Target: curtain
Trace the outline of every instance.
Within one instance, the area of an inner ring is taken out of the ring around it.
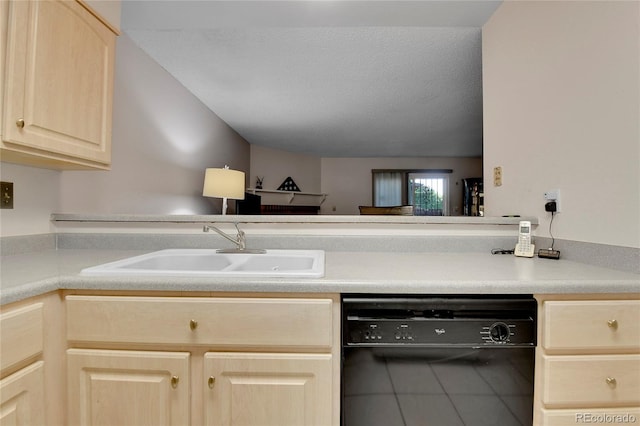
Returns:
[[[399,206],[403,204],[402,198],[403,186],[403,181],[404,173],[400,172],[375,172],[373,175],[373,206],[380,207]]]

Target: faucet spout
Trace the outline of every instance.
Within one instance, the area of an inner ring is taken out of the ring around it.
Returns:
[[[245,233],[238,227],[238,223],[234,223],[237,233],[236,238],[224,232],[218,228],[214,226],[210,225],[203,225],[203,232],[213,231],[235,244],[237,248],[231,249],[218,249],[217,252],[220,253],[264,253],[267,251],[260,249],[246,249],[246,240]]]

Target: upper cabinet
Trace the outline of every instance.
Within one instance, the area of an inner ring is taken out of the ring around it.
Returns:
[[[121,12],[122,6],[120,0],[84,0],[83,4],[100,17],[103,22],[111,28],[118,34],[120,33]]]
[[[3,161],[60,169],[109,169],[111,159],[112,106],[116,33],[79,2],[67,0],[18,1],[4,2],[1,7],[2,38],[0,46],[5,52],[0,68],[3,73],[2,139],[0,149]]]

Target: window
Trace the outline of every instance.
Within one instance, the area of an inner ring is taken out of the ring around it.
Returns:
[[[425,216],[439,216],[448,215],[448,177],[427,173],[409,173],[409,189],[408,196],[409,204],[414,205],[414,215]]]
[[[414,205],[414,215],[449,215],[449,180],[448,175],[453,170],[372,170],[373,178],[373,205],[377,207],[386,207],[408,205]]]

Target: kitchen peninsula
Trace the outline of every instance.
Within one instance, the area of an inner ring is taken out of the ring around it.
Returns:
[[[3,405],[15,394],[26,395],[18,405],[23,413],[41,413],[49,424],[87,424],[104,419],[123,423],[134,417],[138,423],[161,422],[156,410],[135,408],[165,405],[171,424],[233,424],[231,416],[238,392],[265,411],[239,410],[249,416],[238,420],[249,424],[257,418],[320,425],[338,425],[340,409],[340,307],[342,294],[492,294],[496,295],[533,294],[538,301],[539,315],[535,408],[535,424],[560,424],[585,404],[610,411],[621,410],[638,415],[638,404],[631,396],[620,409],[620,395],[633,395],[638,384],[617,375],[617,394],[598,389],[570,402],[555,399],[572,392],[543,374],[575,354],[592,361],[591,370],[600,374],[602,358],[621,360],[624,368],[639,368],[640,332],[632,320],[640,313],[640,274],[568,260],[533,259],[491,254],[491,248],[509,248],[516,240],[518,218],[386,218],[334,217],[292,218],[273,217],[52,215],[56,234],[5,239],[2,260],[2,375]],[[325,275],[321,278],[274,278],[112,277],[84,276],[79,272],[84,268],[165,248],[218,248],[230,244],[220,236],[201,233],[203,223],[232,229],[235,221],[246,233],[249,248],[309,248],[325,250]],[[617,312],[618,332],[627,346],[592,338],[593,348],[578,342],[568,350],[546,333],[549,321],[561,323],[557,309],[587,318],[607,318],[607,312]],[[89,408],[98,391],[125,408],[121,414]],[[153,397],[128,406],[137,386],[144,386]],[[263,392],[258,385],[266,375],[273,379]],[[311,399],[290,399],[291,395],[314,395]],[[138,377],[149,377],[153,380],[142,385]],[[15,339],[26,339],[24,344],[8,344]],[[65,365],[66,369],[47,367]]]
[[[348,293],[357,292],[392,293],[535,293],[634,292],[639,290],[640,275],[566,260],[516,258],[510,255],[491,255],[491,248],[510,248],[515,242],[519,218],[419,217],[376,217],[306,216],[302,218],[238,216],[53,215],[57,230],[57,248],[3,257],[2,304],[48,291],[63,289],[184,291],[229,291],[322,292]],[[288,249],[321,249],[326,251],[326,272],[323,278],[307,280],[285,279],[235,279],[156,277],[117,278],[109,277],[87,277],[78,274],[84,268],[165,248],[225,248],[229,243],[218,236],[201,233],[202,224],[213,222],[222,227],[237,222],[247,231],[247,245],[253,248]]]

